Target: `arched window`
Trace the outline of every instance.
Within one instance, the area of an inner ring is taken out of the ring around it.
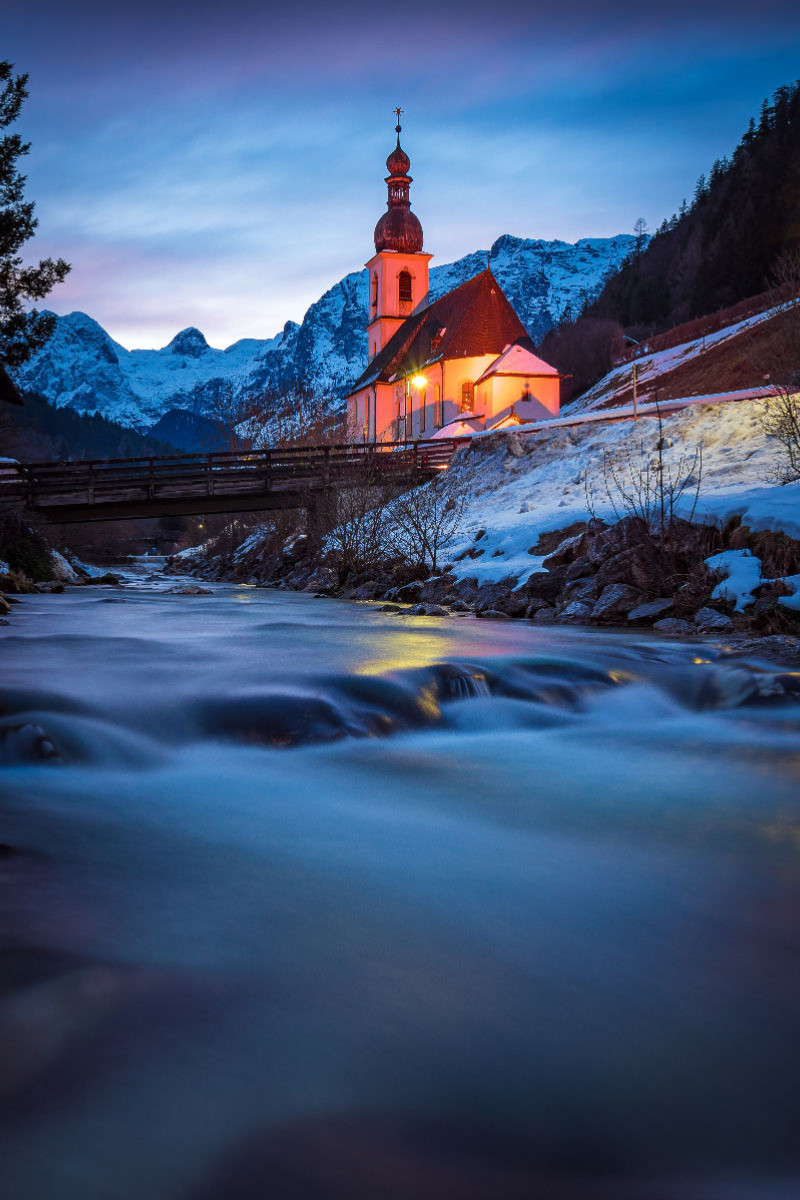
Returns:
[[[474,383],[471,381],[466,381],[462,384],[461,393],[461,411],[472,411],[474,398]]]
[[[373,273],[372,278],[371,306],[372,304],[373,315],[377,314],[378,302],[378,277],[376,273]]]
[[[412,301],[412,276],[408,270],[403,270],[399,273],[398,280],[398,298],[400,305],[410,305]]]

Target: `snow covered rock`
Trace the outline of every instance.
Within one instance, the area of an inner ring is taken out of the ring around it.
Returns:
[[[746,549],[735,549],[722,552],[705,559],[706,565],[712,573],[725,576],[715,587],[711,599],[733,603],[736,611],[742,611],[753,602],[753,594],[762,581],[761,560]]]
[[[58,582],[70,584],[80,584],[82,581],[72,566],[62,554],[55,550],[51,550],[50,555],[52,566],[52,578]]]
[[[782,581],[790,590],[792,594],[781,596],[777,602],[784,607],[794,611],[800,612],[800,575],[785,576]]]

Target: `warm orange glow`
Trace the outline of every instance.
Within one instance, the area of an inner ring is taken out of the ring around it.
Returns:
[[[418,374],[411,378],[411,382],[414,387],[418,389],[423,389],[426,385],[426,380],[424,376]]]

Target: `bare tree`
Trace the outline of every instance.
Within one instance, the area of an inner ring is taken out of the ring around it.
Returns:
[[[389,516],[388,539],[394,553],[410,566],[424,568],[436,573],[439,567],[441,554],[452,544],[460,528],[467,499],[467,492],[463,484],[455,484],[445,478],[441,478],[401,495],[393,504]]]
[[[637,517],[664,542],[677,518],[679,505],[685,501],[689,509],[682,514],[684,519],[691,521],[696,510],[702,478],[702,446],[681,453],[677,462],[671,465],[664,460],[668,442],[664,435],[662,417],[658,415],[658,439],[654,453],[649,452],[641,442],[636,449],[626,445],[623,451],[621,464],[617,464],[606,450],[603,455],[603,491],[617,519]],[[585,485],[588,510],[595,516],[595,500],[586,478]]]
[[[775,307],[771,310],[768,334],[759,357],[765,380],[772,392],[760,422],[763,432],[778,442],[781,448],[780,459],[775,471],[775,481],[782,483],[800,479],[800,247],[781,254],[771,278],[777,297]]]

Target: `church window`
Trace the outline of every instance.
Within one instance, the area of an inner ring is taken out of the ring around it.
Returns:
[[[474,391],[474,383],[471,381],[466,381],[462,384],[461,395],[461,411],[473,411]]]
[[[412,278],[410,272],[406,270],[402,270],[399,274],[398,279],[398,300],[401,305],[411,304],[412,300]]]
[[[378,278],[377,274],[372,274],[372,287],[371,302],[373,313],[373,315],[377,314],[378,304]]]
[[[420,394],[420,407],[419,426],[420,432],[426,431],[426,416],[427,410],[426,395],[427,395],[424,389]]]
[[[434,422],[436,426],[441,427],[443,422],[441,406],[441,394],[440,385],[435,385],[435,391],[434,414]]]

